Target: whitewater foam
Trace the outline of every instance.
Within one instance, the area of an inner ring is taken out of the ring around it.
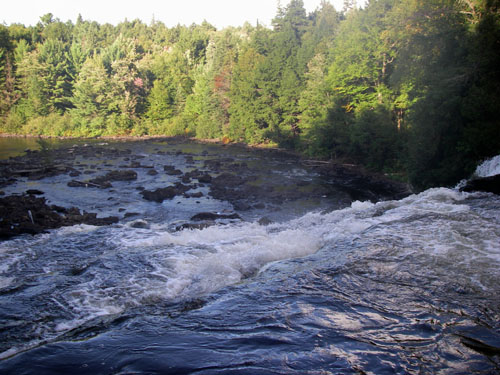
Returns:
[[[375,204],[368,202],[353,202],[350,207],[325,214],[317,212],[308,213],[302,217],[288,222],[262,226],[256,223],[244,223],[182,231],[173,233],[148,230],[127,228],[127,236],[116,236],[117,246],[127,253],[141,253],[148,254],[149,264],[152,268],[148,276],[142,275],[129,279],[130,286],[144,288],[147,292],[147,299],[163,298],[168,300],[192,297],[212,292],[225,286],[237,283],[256,273],[268,264],[277,261],[308,256],[315,253],[326,245],[370,231],[374,227],[396,223],[418,215],[455,215],[468,212],[470,207],[460,202],[466,199],[467,194],[439,187],[398,201],[382,202]],[[430,252],[443,253],[437,243]],[[138,295],[142,294],[137,291],[130,294]],[[417,236],[425,236],[424,232]]]
[[[452,269],[464,278],[486,290],[494,285],[499,275],[500,254],[498,214],[486,203],[473,207],[468,199],[475,195],[444,188],[435,188],[400,200],[374,203],[366,202],[353,202],[350,207],[325,213],[311,212],[297,219],[265,226],[248,222],[172,232],[170,223],[152,225],[148,228],[133,228],[129,226],[114,226],[97,230],[87,226],[64,228],[34,239],[25,247],[26,243],[20,240],[8,241],[0,246],[0,288],[9,286],[15,281],[9,273],[13,266],[43,248],[48,240],[62,251],[77,238],[81,238],[86,247],[89,235],[96,236],[92,243],[99,243],[99,249],[85,247],[80,256],[82,275],[80,280],[52,294],[53,303],[61,306],[67,317],[53,322],[51,327],[43,328],[55,335],[61,335],[94,319],[121,314],[129,309],[193,299],[239,283],[255,276],[264,277],[280,267],[286,268],[288,264],[305,264],[309,262],[330,262],[340,269],[354,262],[371,259],[368,265],[381,274],[401,272],[416,275],[443,263],[448,265],[442,269]],[[41,269],[49,269],[57,277],[64,277],[67,271],[58,257],[42,261]],[[308,257],[307,261],[283,262],[287,260]]]
[[[489,177],[500,174],[500,155],[498,155],[494,157],[485,161],[480,165],[477,167],[475,173],[474,171],[474,176],[477,177]]]

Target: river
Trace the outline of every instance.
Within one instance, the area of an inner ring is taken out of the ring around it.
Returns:
[[[34,188],[43,190],[49,202],[64,206],[74,205],[104,215],[138,211],[142,215],[105,227],[80,225],[0,242],[0,374],[419,374],[500,374],[500,197],[485,193],[463,193],[447,188],[435,188],[398,200],[376,202],[350,201],[345,191],[325,188],[325,182],[312,171],[283,158],[215,145],[148,143],[115,143],[112,147],[132,149],[132,155],[139,155],[142,165],[174,165],[184,171],[210,159],[228,158],[251,169],[256,181],[275,182],[284,192],[287,186],[321,187],[321,194],[312,198],[269,202],[240,213],[243,219],[199,229],[173,230],[179,224],[196,212],[233,212],[230,202],[209,197],[206,186],[199,186],[200,198],[179,197],[160,203],[145,201],[138,193],[136,185],[125,182],[113,183],[114,190],[68,188],[66,174],[34,181],[21,178],[15,183],[1,189],[8,195]],[[149,176],[145,168],[137,168],[141,182],[147,190],[174,180],[172,176]],[[124,162],[123,155],[120,160],[78,160],[85,168],[100,171]],[[269,218],[264,226],[260,218]]]

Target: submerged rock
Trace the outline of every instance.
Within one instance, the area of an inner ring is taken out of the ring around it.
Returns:
[[[263,217],[259,219],[258,222],[259,225],[265,226],[269,225],[273,223],[273,219],[272,221],[271,219],[267,217]]]
[[[101,177],[103,180],[112,181],[130,181],[137,180],[137,174],[135,171],[131,170],[118,170],[114,171],[110,171],[105,175]]]
[[[150,226],[148,222],[144,220],[140,219],[133,221],[128,224],[131,228],[142,229],[149,229]]]
[[[104,189],[113,187],[112,186],[112,184],[108,181],[102,181],[95,179],[88,181],[84,181],[72,180],[66,184],[69,187],[77,187],[90,188],[88,187],[99,188]]]
[[[91,187],[105,189],[113,187],[110,181],[132,181],[137,180],[137,172],[130,170],[125,170],[121,171],[110,171],[105,175],[97,177],[88,181],[83,181],[73,180],[68,182],[67,186],[72,187],[84,187],[86,188]]]

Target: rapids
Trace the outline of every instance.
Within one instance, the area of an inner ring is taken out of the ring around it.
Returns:
[[[174,208],[174,202],[153,206],[125,195],[123,202],[149,212],[148,227],[134,228],[133,221],[106,227],[74,226],[0,242],[0,372],[7,374],[420,374],[499,374],[500,366],[500,197],[483,193],[461,193],[454,189],[436,188],[398,200],[375,202],[331,203],[325,211],[325,201],[290,207],[281,213],[263,212],[276,218],[270,225],[260,225],[256,214],[248,213],[244,220],[200,229],[172,231],[181,214],[166,215],[155,211]],[[230,206],[227,202],[212,200],[195,204],[223,210]],[[279,171],[282,178],[296,174],[292,165]],[[45,189],[60,177],[40,181]],[[301,178],[317,178],[301,170]],[[112,211],[112,206],[102,205],[102,212]],[[183,201],[183,210],[194,211]],[[69,199],[63,191],[58,198]],[[21,182],[11,189],[22,189]]]

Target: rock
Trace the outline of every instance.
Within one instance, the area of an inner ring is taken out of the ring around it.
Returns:
[[[130,227],[138,229],[149,229],[149,227],[150,227],[148,222],[144,220],[139,219],[134,221],[133,221],[128,224]]]
[[[160,203],[167,199],[171,199],[175,197],[177,194],[177,190],[173,187],[169,187],[165,188],[159,188],[153,191],[145,190],[142,191],[141,194],[143,198],[149,201],[154,201]]]
[[[135,169],[139,168],[146,169],[151,169],[155,167],[152,165],[144,165],[139,162],[135,161],[134,161],[127,165],[123,166],[123,168],[135,168]]]
[[[164,171],[169,175],[181,175],[182,173],[183,172],[179,170],[174,167],[169,165],[165,165],[167,166],[164,166]]]
[[[197,178],[200,183],[211,183],[212,179],[212,177],[208,174],[204,174],[197,177]]]
[[[102,218],[97,218],[97,214],[95,213],[84,213],[81,218],[76,218],[78,224],[81,219],[81,222],[81,223],[89,225],[100,226],[104,226],[114,224],[119,222],[119,218],[115,216],[106,217]]]
[[[103,180],[112,181],[130,181],[137,180],[137,174],[135,171],[131,170],[118,170],[116,171],[112,171],[103,176],[102,177]]]
[[[241,185],[245,183],[245,179],[238,175],[227,173],[223,173],[218,176],[212,179],[211,181],[214,185],[228,187],[235,187]]]
[[[153,191],[144,190],[140,193],[143,197],[145,199],[150,201],[154,201],[160,203],[167,199],[171,199],[178,195],[185,193],[191,187],[178,183],[173,186],[171,186],[164,188],[159,188]]]
[[[31,195],[41,195],[45,194],[44,192],[37,189],[30,189],[26,191],[26,194]]]
[[[212,226],[216,225],[215,221],[204,221],[206,222],[198,223],[185,223],[175,228],[176,231],[180,231],[186,229],[191,229],[189,230],[198,229],[198,230],[203,229]]]
[[[137,161],[134,161],[130,163],[131,164],[125,167],[129,168],[141,168],[141,163]]]
[[[197,214],[190,218],[193,221],[216,220],[221,219],[234,219],[241,220],[241,217],[237,214],[236,213],[230,214],[220,214],[207,212],[203,212]]]
[[[240,201],[237,201],[233,202],[233,208],[238,211],[247,211],[251,209],[251,206],[248,204],[244,202]]]
[[[495,175],[490,177],[478,178],[472,179],[467,182],[466,186],[460,189],[460,191],[469,192],[479,191],[484,192],[488,192],[493,193],[499,195],[500,193],[500,175]]]
[[[135,212],[127,212],[124,214],[124,218],[129,218],[131,217],[140,215],[139,213]]]
[[[0,238],[6,239],[23,234],[35,234],[42,233],[49,229],[55,229],[64,226],[69,226],[79,224],[86,224],[99,226],[112,224],[118,222],[118,217],[113,217],[97,218],[97,214],[93,213],[85,213],[81,214],[79,209],[75,208],[66,209],[55,205],[47,206],[45,198],[32,195],[14,195],[3,198],[0,198]]]
[[[122,171],[113,171],[109,172],[105,175],[97,177],[88,181],[83,181],[73,180],[68,182],[67,186],[72,187],[91,187],[104,189],[113,187],[110,181],[132,181],[137,179],[137,172],[130,170],[124,170]]]
[[[133,181],[137,179],[137,173],[132,170],[119,170],[117,171],[109,171],[106,175],[95,178],[90,180],[89,182],[100,186],[103,188],[108,188],[112,186],[110,181]]]
[[[263,217],[259,219],[258,222],[260,225],[265,226],[269,225],[273,223],[273,221],[267,217]]]

